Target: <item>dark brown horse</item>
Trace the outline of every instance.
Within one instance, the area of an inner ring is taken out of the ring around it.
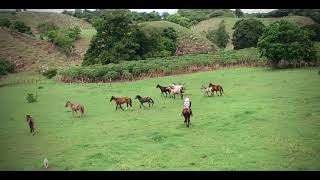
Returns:
[[[221,85],[214,85],[211,83],[209,83],[209,88],[210,86],[213,93],[212,95],[214,96],[214,92],[216,92],[216,93],[219,97],[218,92],[219,91],[220,92],[220,96],[222,96],[222,93],[224,93],[223,89]]]
[[[166,94],[166,98],[168,94],[167,94],[168,92],[170,96],[170,89],[168,87],[160,86],[159,84],[155,87],[158,88],[159,88],[161,92],[161,96],[162,96],[164,92]]]
[[[69,101],[67,101],[65,107],[66,107],[70,106],[73,113],[73,117],[74,116],[74,112],[76,112],[76,115],[77,113],[80,109],[81,115],[81,117],[84,113],[84,106],[81,104],[74,104]]]
[[[184,108],[182,113],[184,117],[185,121],[184,119],[184,122],[189,129],[190,122],[190,118],[191,114],[190,108]]]
[[[125,103],[127,104],[127,108],[125,109],[127,109],[129,105],[132,110],[132,102],[131,98],[127,97],[121,97],[119,98],[112,96],[110,100],[110,103],[113,99],[116,103],[116,111],[118,107],[119,106],[124,112],[124,110],[121,105]]]
[[[35,135],[35,123],[33,119],[30,115],[26,115],[26,119],[28,124],[30,128],[30,133],[34,133],[32,134]]]

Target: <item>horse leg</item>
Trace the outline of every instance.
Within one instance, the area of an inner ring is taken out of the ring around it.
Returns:
[[[148,102],[149,106],[150,109],[150,102]]]
[[[124,111],[124,110],[121,104],[119,105],[122,110]]]
[[[118,104],[116,104],[116,109],[114,110],[117,110],[118,106]]]
[[[183,99],[183,94],[179,95],[181,96],[181,99]]]

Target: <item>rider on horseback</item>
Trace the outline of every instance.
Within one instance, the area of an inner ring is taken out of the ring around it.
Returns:
[[[184,107],[183,110],[185,109],[190,109],[190,114],[192,117],[191,103],[190,99],[187,97],[186,99],[185,97],[184,105],[183,103]],[[183,111],[182,112],[183,115]]]

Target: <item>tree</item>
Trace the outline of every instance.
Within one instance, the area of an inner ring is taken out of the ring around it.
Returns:
[[[265,25],[261,22],[258,20],[251,18],[249,19],[243,19],[236,22],[233,28],[234,30],[232,41],[235,50],[240,49],[252,47],[256,47],[259,38],[262,34],[264,29],[265,29]]]
[[[167,12],[163,12],[162,15],[162,20],[166,20],[167,18],[170,14]]]
[[[240,9],[236,9],[235,12],[236,16],[239,18],[244,16],[244,14]]]
[[[320,25],[318,24],[310,24],[312,25],[307,25],[302,28],[310,32],[311,36],[311,40],[314,41],[320,41]]]
[[[260,38],[258,44],[258,49],[262,56],[266,57],[272,62],[276,64],[282,60],[292,61],[299,60],[312,60],[315,56],[315,51],[313,43],[310,37],[310,33],[294,24],[287,21],[282,20],[272,24],[268,27]]]
[[[103,17],[96,21],[94,25],[97,31],[97,33],[92,40],[89,48],[86,53],[84,58],[83,65],[87,65],[99,63],[105,64],[112,63],[116,63],[122,60],[131,60],[136,58],[136,53],[139,48],[139,44],[135,40],[135,32],[136,27],[133,23],[132,15],[128,11],[124,10],[109,11],[109,15]]]
[[[210,30],[207,35],[207,38],[215,44],[220,48],[225,48],[228,43],[230,37],[226,30],[225,23],[224,25],[224,20],[222,20],[219,25],[218,29],[216,30]]]
[[[80,18],[82,17],[82,10],[80,9],[75,9],[73,16]]]

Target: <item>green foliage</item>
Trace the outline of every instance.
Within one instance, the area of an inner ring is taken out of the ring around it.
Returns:
[[[21,33],[23,33],[27,34],[32,35],[32,32],[30,27],[26,26],[24,22],[19,21],[15,21],[11,24],[10,28],[17,31]]]
[[[235,17],[235,16],[232,10],[228,9],[179,9],[177,13],[184,17],[185,17],[191,20],[193,23],[194,24],[201,21],[206,20],[213,17]]]
[[[320,9],[279,9],[267,13],[262,16],[267,17],[281,17],[291,15],[297,15],[309,17],[311,18],[318,23],[320,23]]]
[[[55,75],[56,77],[57,71],[57,69],[53,68],[54,69],[49,69],[44,71],[43,73],[42,71],[42,75],[48,78],[48,79],[52,79]]]
[[[303,27],[304,29],[309,31],[311,34],[311,40],[314,41],[320,41],[320,24],[310,24],[312,25],[308,25]]]
[[[2,58],[0,58],[0,76],[4,76],[8,74],[9,73],[13,73],[15,69],[15,65],[11,63],[7,60]]]
[[[173,55],[175,53],[176,47],[177,34],[173,28],[166,28],[161,31],[155,30],[147,34],[141,31],[137,25],[133,20],[133,15],[129,12],[125,10],[118,10],[116,11],[109,11],[107,15],[95,21],[94,25],[97,30],[97,34],[92,40],[90,46],[85,55],[83,65],[90,65],[99,63],[103,64],[114,63],[118,63],[124,60],[135,60],[150,57],[160,57]]]
[[[49,31],[54,30],[58,30],[59,28],[52,22],[46,22],[38,24],[37,29],[38,30],[40,34],[44,34],[48,32]]]
[[[0,27],[4,27],[9,28],[11,24],[12,23],[8,20],[10,19],[4,18],[0,18]]]
[[[160,21],[161,19],[161,17],[159,13],[154,11],[153,11],[149,13],[145,12],[131,12],[131,13],[133,17],[133,21],[139,22],[156,21]]]
[[[60,47],[62,51],[66,53],[67,55],[71,53],[74,47],[73,43],[80,38],[81,30],[78,26],[72,28],[64,29],[59,28],[55,25],[52,23],[45,22],[38,25],[38,30],[40,33],[40,37],[41,39],[46,38],[50,42],[54,43],[56,46]]]
[[[162,20],[166,20],[168,16],[169,16],[171,15],[167,12],[163,12],[161,16]]]
[[[293,61],[294,60],[312,60],[315,56],[315,50],[312,42],[310,38],[310,33],[295,25],[287,21],[281,20],[270,25],[259,39],[258,48],[261,53],[261,55],[266,57],[274,63],[278,63],[281,60]]]
[[[149,73],[160,73],[171,74],[175,72],[183,71],[190,67],[195,66],[207,66],[215,64],[225,64],[245,62],[260,63],[264,63],[265,59],[260,57],[259,53],[256,49],[252,48],[252,49],[237,50],[220,51],[214,54],[209,54],[191,55],[175,57],[150,58],[145,60],[131,61],[122,61],[117,64],[112,63],[105,65],[98,64],[86,66],[76,67],[72,67],[68,69],[64,70],[60,72],[63,78],[73,80],[88,79],[89,82],[99,80],[103,80],[111,78],[114,80],[123,78],[134,77]],[[157,53],[165,53],[164,51]]]
[[[256,47],[259,38],[262,34],[264,29],[265,29],[265,25],[260,21],[252,18],[248,19],[243,19],[236,22],[233,28],[234,30],[232,42],[235,50],[240,49],[252,47]]]
[[[224,20],[222,20],[217,30],[209,30],[207,36],[208,39],[214,43],[220,48],[225,48],[228,43],[230,37],[226,30],[225,23],[224,25]]]
[[[73,11],[69,11],[65,10],[61,13],[64,14],[68,15],[73,16],[74,12]]]
[[[240,9],[236,9],[235,11],[235,15],[239,18],[244,16],[244,14]]]
[[[186,17],[184,17],[179,14],[172,14],[174,15],[169,15],[166,20],[180,25],[187,28],[191,28],[190,27],[192,24],[192,20]]]
[[[37,98],[36,95],[32,94],[33,93],[28,93],[26,97],[27,102],[30,103],[37,102]]]

